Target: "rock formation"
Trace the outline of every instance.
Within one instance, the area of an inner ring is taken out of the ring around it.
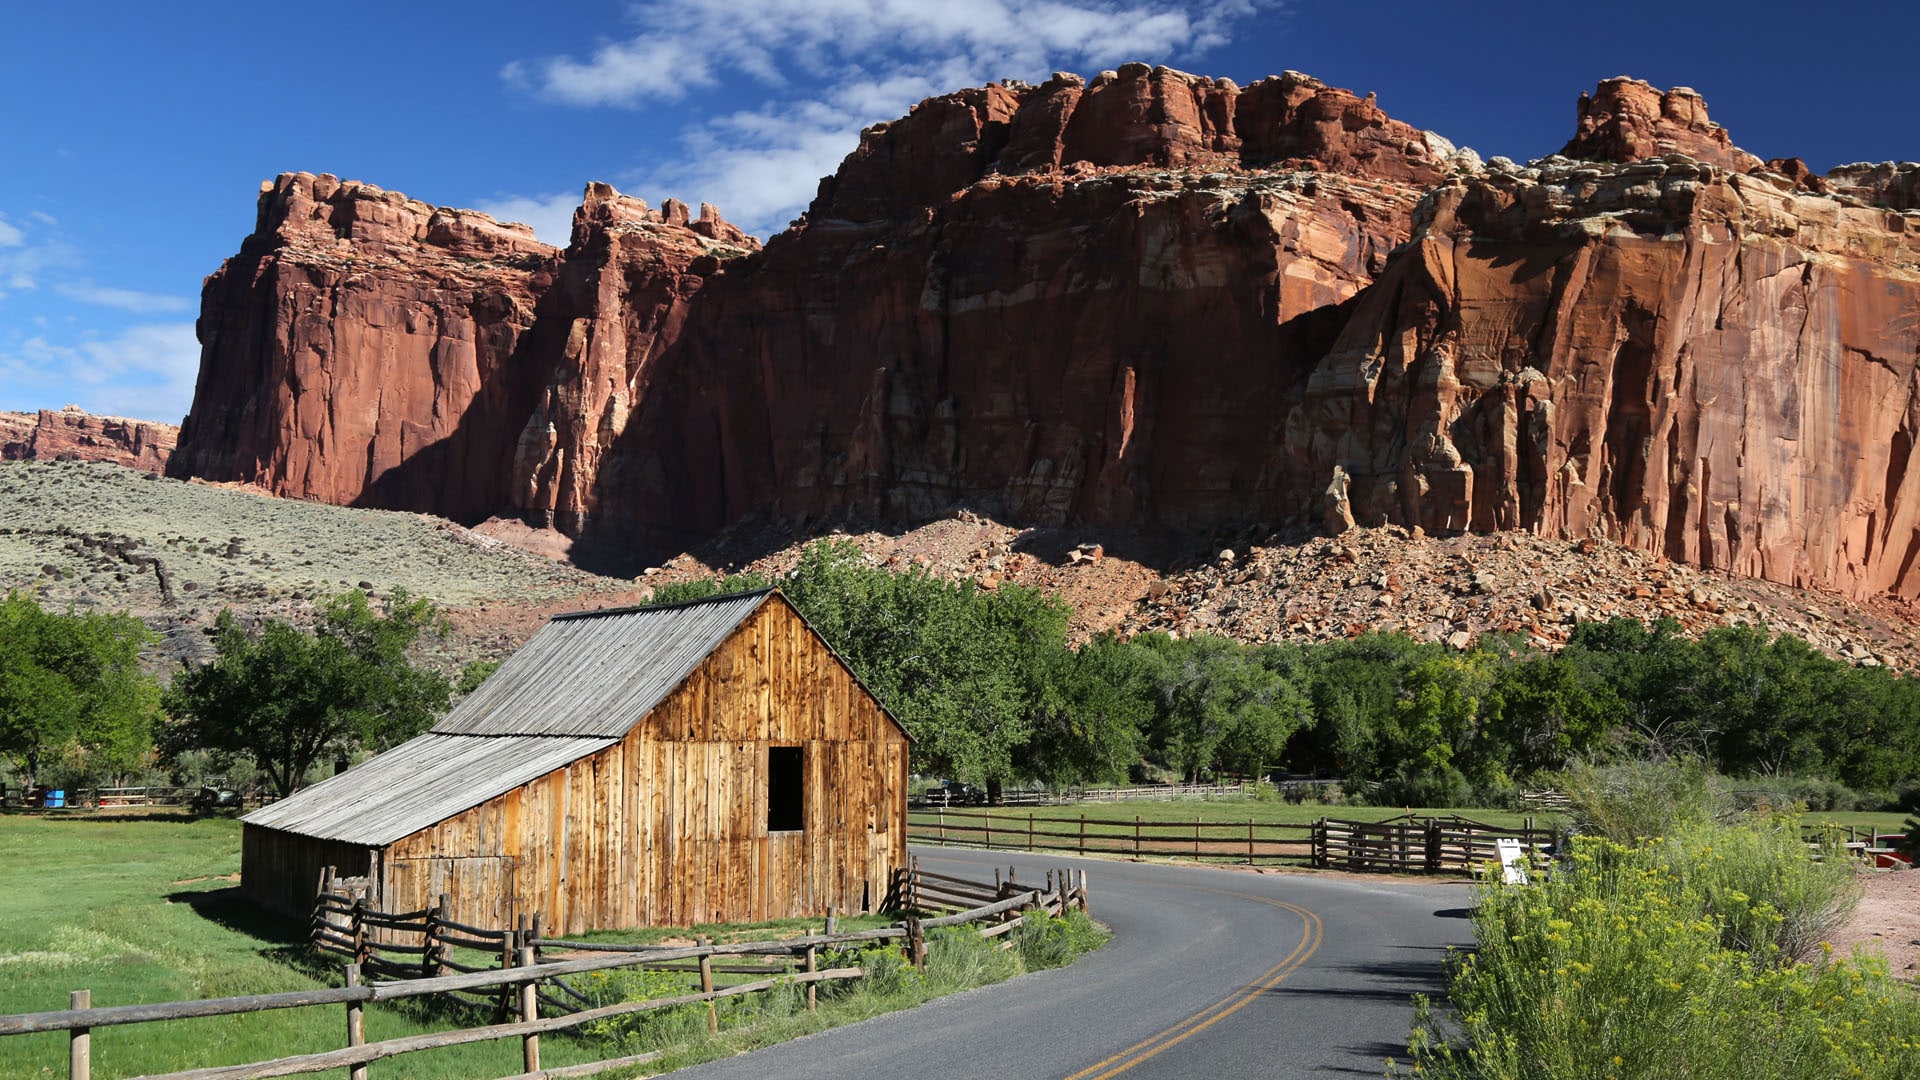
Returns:
[[[469,211],[439,208],[369,185],[299,172],[262,185],[255,231],[206,284],[198,329],[204,350],[200,382],[170,475],[251,481],[281,495],[479,519],[505,507],[550,512],[594,487],[600,450],[620,436],[657,333],[676,334],[685,302],[721,262],[758,246],[705,207],[697,221],[676,201],[655,212],[601,184],[592,186],[576,216],[571,258],[535,239],[530,229]]]
[[[1291,72],[1246,86],[1136,64],[1094,77],[998,84],[927,100],[899,121],[870,128],[800,221],[761,250],[708,209],[649,208],[602,185],[589,186],[566,251],[540,246],[521,228],[326,177],[285,176],[263,191],[257,231],[206,286],[202,382],[173,472],[258,482],[284,494],[477,518],[503,510],[647,555],[678,549],[746,516],[919,518],[971,503],[1023,522],[1201,526],[1262,520],[1599,535],[1660,555],[1790,583],[1920,595],[1920,494],[1905,465],[1920,418],[1913,379],[1920,342],[1920,166],[1849,166],[1818,177],[1796,160],[1761,161],[1737,148],[1695,93],[1616,78],[1582,99],[1566,158],[1494,164],[1384,115],[1375,102]]]
[[[0,412],[0,460],[105,461],[150,472],[164,472],[180,431],[173,425],[154,422],[90,414],[71,404],[60,410],[40,410],[35,413]]]

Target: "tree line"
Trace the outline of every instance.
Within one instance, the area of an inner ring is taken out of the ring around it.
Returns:
[[[914,769],[998,787],[1024,781],[1058,785],[1288,773],[1332,777],[1384,804],[1500,805],[1574,762],[1663,755],[1698,757],[1730,775],[1767,778],[1820,809],[1893,804],[1920,788],[1920,681],[1831,660],[1799,639],[1748,626],[1722,627],[1690,640],[1673,621],[1582,623],[1558,653],[1490,634],[1465,651],[1388,632],[1323,643],[1246,643],[1215,635],[1101,634],[1073,645],[1067,605],[1035,588],[946,581],[921,568],[897,573],[874,565],[846,540],[811,544],[794,570],[776,580],[752,573],[662,587],[655,604],[776,584],[915,737]],[[99,778],[195,754],[254,763],[275,792],[291,791],[337,754],[376,752],[421,732],[496,665],[474,664],[457,680],[409,663],[408,648],[440,618],[428,602],[396,594],[379,609],[363,593],[351,592],[326,602],[312,631],[269,619],[248,630],[228,611],[216,622],[212,661],[173,673],[165,688],[138,663],[152,636],[131,616],[54,614],[16,593],[0,606],[0,752],[29,780],[52,764]]]
[[[946,581],[921,568],[896,572],[872,565],[849,541],[823,541],[807,548],[798,566],[777,584],[915,736],[916,769],[990,785],[1029,780],[1053,785],[1285,773],[1339,778],[1381,802],[1408,805],[1501,805],[1575,762],[1659,756],[1700,758],[1730,775],[1763,778],[1822,808],[1891,804],[1920,788],[1920,681],[1831,659],[1799,639],[1754,626],[1721,627],[1692,640],[1675,621],[1582,623],[1557,653],[1531,648],[1522,638],[1485,634],[1467,651],[1390,632],[1322,643],[1245,643],[1214,634],[1100,634],[1073,647],[1066,605],[1034,588]],[[670,585],[655,596],[662,603],[776,584],[760,574]]]

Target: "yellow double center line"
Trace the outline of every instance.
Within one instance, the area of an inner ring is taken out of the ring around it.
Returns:
[[[1210,1027],[1243,1008],[1282,982],[1308,960],[1318,948],[1322,939],[1321,920],[1314,912],[1300,906],[1249,894],[1213,889],[1199,889],[1203,891],[1274,906],[1297,914],[1304,921],[1301,938],[1292,951],[1252,984],[1139,1043],[1070,1076],[1065,1080],[1107,1080],[1137,1066]]]

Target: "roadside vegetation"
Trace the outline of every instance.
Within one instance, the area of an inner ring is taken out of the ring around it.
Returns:
[[[1920,1076],[1920,1020],[1909,990],[1896,984],[1877,958],[1835,956],[1825,940],[1850,912],[1857,890],[1852,865],[1836,846],[1813,859],[1792,815],[1736,810],[1698,766],[1670,762],[1581,770],[1574,816],[1592,831],[1577,836],[1561,861],[1530,885],[1506,885],[1491,877],[1479,885],[1474,951],[1453,961],[1445,1012],[1422,999],[1410,1048],[1414,1073],[1444,1080],[1611,1080],[1682,1076],[1714,1080],[1818,1080],[1854,1076],[1894,1079]]]

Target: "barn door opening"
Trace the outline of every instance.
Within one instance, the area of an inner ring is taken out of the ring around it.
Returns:
[[[414,911],[432,906],[443,893],[449,897],[449,918],[487,929],[511,928],[517,916],[527,912],[518,890],[517,860],[511,857],[431,857],[415,859],[394,859],[389,864],[388,902],[398,911]]]

